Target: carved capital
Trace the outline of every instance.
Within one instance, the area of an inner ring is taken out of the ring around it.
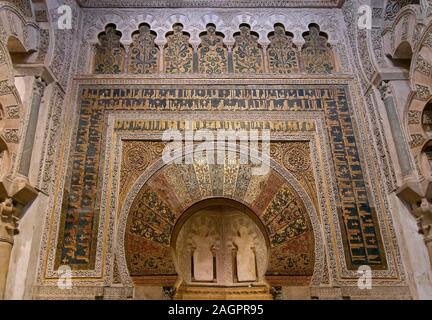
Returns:
[[[379,91],[381,95],[382,100],[386,100],[387,98],[391,97],[392,93],[390,85],[388,81],[382,81],[380,85],[378,87]]]

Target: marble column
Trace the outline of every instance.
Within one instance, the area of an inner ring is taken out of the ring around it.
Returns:
[[[298,65],[298,72],[305,72],[304,64],[301,50],[304,43],[302,42],[298,42],[293,44],[297,47],[295,49],[297,57]]]
[[[399,118],[397,112],[395,103],[392,92],[391,87],[388,81],[382,81],[378,89],[380,91],[382,99],[384,103],[390,127],[395,147],[401,170],[402,176],[404,177],[409,176],[413,169],[407,145]]]
[[[227,44],[228,54],[228,73],[232,73],[234,72],[233,61],[233,44]]]
[[[17,209],[14,207],[12,199],[9,198],[0,203],[0,300],[4,299],[4,294],[7,278],[10,259],[11,252],[13,247],[14,237],[18,232],[18,218]]]
[[[30,114],[24,142],[24,144],[18,171],[22,176],[28,177],[31,163],[31,159],[37,126],[39,115],[39,111],[44,91],[46,87],[46,83],[40,78],[36,77],[34,82],[33,89],[33,95],[31,104],[30,109]]]

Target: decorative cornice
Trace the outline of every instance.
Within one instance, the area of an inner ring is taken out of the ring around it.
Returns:
[[[145,1],[133,0],[124,0],[120,2],[116,0],[77,0],[81,7],[90,8],[183,8],[191,7],[210,8],[257,8],[261,7],[266,8],[340,8],[346,0],[149,0]]]

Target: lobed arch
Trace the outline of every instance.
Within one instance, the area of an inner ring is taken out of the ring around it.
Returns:
[[[22,63],[21,56],[30,57],[28,56],[35,52],[34,50],[27,50],[21,39],[14,35],[10,35],[4,41],[0,42],[0,81],[1,85],[0,96],[0,104],[4,107],[12,105],[21,105],[21,99],[16,87],[15,86],[14,73],[15,75],[14,66],[14,62]],[[17,61],[13,61],[12,55],[18,55]]]
[[[302,35],[303,40],[307,35],[309,35],[312,28],[314,28],[318,29],[319,33],[319,35],[324,37],[328,40],[327,41],[329,40],[329,35],[327,32],[323,31],[321,25],[317,23],[313,22],[309,23],[307,27],[308,29],[308,30],[303,32]],[[330,45],[329,42],[328,45]],[[289,31],[288,29],[287,31]]]
[[[166,41],[167,40],[169,36],[173,34],[174,32],[174,28],[177,26],[181,26],[182,30],[182,33],[188,36],[189,38],[189,44],[191,44],[192,36],[192,32],[190,28],[186,28],[184,23],[180,21],[179,21],[171,24],[170,28],[164,33],[164,37]]]
[[[6,138],[4,134],[4,129],[11,125],[10,124],[6,118],[5,111],[2,105],[0,103],[0,180],[4,178],[4,176],[8,174],[9,173],[11,169],[12,161],[10,151],[10,145],[6,142]]]
[[[405,47],[409,44],[410,48],[415,48],[419,30],[417,26],[418,23],[417,18],[421,14],[419,5],[408,5],[399,11],[395,19],[391,25],[383,30],[383,50],[384,54],[394,59],[400,59],[399,52],[400,48]]]
[[[22,45],[26,52],[35,52],[38,50],[40,41],[40,29],[38,25],[34,22],[24,16],[19,9],[17,9],[14,5],[7,3],[2,3],[0,6],[0,11],[4,12],[0,18],[2,25],[4,29],[4,34],[1,35],[0,41],[5,45],[11,36],[17,39]]]
[[[413,50],[411,43],[410,42],[405,40],[399,44],[397,48],[396,47],[392,56],[393,59],[407,59],[412,60]]]
[[[20,39],[13,35],[12,35],[8,37],[7,42],[7,48],[12,64],[24,64],[28,62],[31,62],[32,56],[36,51],[37,50],[30,49],[32,50],[27,50],[24,45]]]
[[[403,121],[409,135],[409,142],[412,155],[416,162],[419,176],[424,178],[430,176],[430,168],[421,164],[423,162],[425,148],[429,145],[430,134],[425,129],[423,121],[425,109],[432,103],[432,20],[424,29],[418,40],[417,45],[413,50],[409,73],[411,90],[406,107]]]
[[[11,155],[10,153],[8,144],[5,142],[5,138],[3,133],[0,133],[0,180],[4,180],[3,179],[10,171],[12,163]]]
[[[211,22],[210,22],[206,24],[203,31],[199,33],[199,38],[200,38],[208,32],[207,28],[209,27],[213,27],[215,30],[215,34],[218,36],[222,37],[224,40],[226,37],[226,35],[218,29],[217,25]]]

